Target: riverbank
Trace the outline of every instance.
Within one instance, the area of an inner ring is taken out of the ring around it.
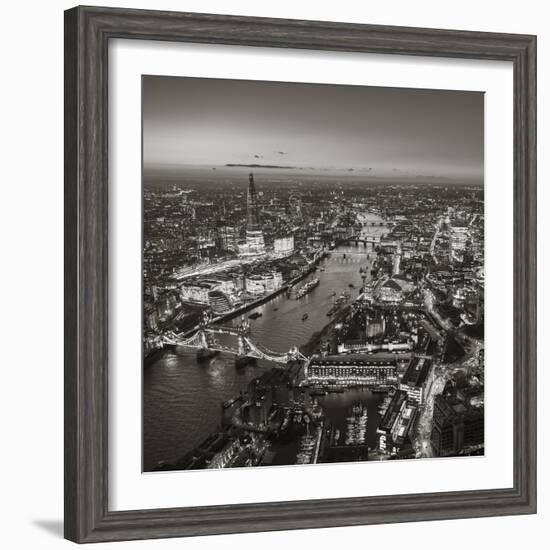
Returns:
[[[196,350],[179,346],[175,351],[160,353],[150,368],[144,369],[143,422],[144,468],[153,469],[161,461],[171,463],[203,442],[207,434],[215,433],[220,423],[220,404],[237,396],[247,389],[252,380],[273,368],[273,363],[261,360],[242,369],[235,369],[234,355],[223,352],[206,362],[197,363]],[[293,280],[297,288],[310,278],[319,277],[320,285],[301,300],[286,297],[284,293],[246,314],[261,310],[263,315],[250,323],[251,339],[262,348],[277,354],[284,353],[296,345],[317,352],[320,343],[331,337],[335,324],[341,321],[362,283],[360,268],[366,264],[362,257],[355,257],[350,247],[337,250],[349,254],[345,260],[342,255],[335,255],[327,260],[321,260],[318,273],[297,273],[305,281]],[[341,303],[341,309],[330,316],[326,316],[339,296],[345,292],[352,294],[350,301]],[[235,345],[235,338],[214,336],[229,345]],[[224,325],[237,324],[241,316],[231,321],[224,321]],[[303,314],[308,312],[308,319],[303,321]],[[309,271],[313,264],[303,266]],[[354,285],[355,289],[350,290],[349,283]],[[284,282],[291,283],[291,277]]]
[[[213,324],[217,324],[229,321],[258,307],[273,300],[278,296],[286,292],[316,270],[319,261],[325,256],[321,255],[300,275],[278,289],[251,302],[246,303],[233,310],[215,317],[211,320]],[[165,347],[153,349],[147,354],[145,354],[143,362],[145,367],[151,364],[167,350],[171,349],[170,345]],[[193,335],[199,328],[198,324],[182,333],[181,338],[187,338]]]
[[[255,301],[244,304],[239,308],[227,313],[214,318],[212,323],[218,323],[231,320],[240,315],[271,301],[282,293],[286,292],[309,275],[315,271],[322,256],[321,256],[313,262],[308,269],[301,274],[284,285],[279,289],[271,293],[261,297]]]
[[[301,353],[308,357],[321,351],[321,346],[331,338],[332,338],[335,325],[344,320],[350,312],[351,306],[347,305],[338,311],[322,330],[313,333],[310,339],[302,346],[300,348]]]
[[[213,319],[213,323],[219,323],[231,320],[238,316],[247,312],[274,299],[274,298],[287,291],[289,287],[288,285],[283,285],[281,288],[252,302],[249,302],[243,305],[236,309],[216,317]]]

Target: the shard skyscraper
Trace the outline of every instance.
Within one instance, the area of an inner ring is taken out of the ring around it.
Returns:
[[[263,233],[261,228],[259,212],[253,174],[250,172],[247,194],[247,214],[246,237],[246,250],[245,255],[265,255],[265,246]]]
[[[256,191],[254,181],[253,173],[249,173],[249,182],[247,194],[247,229],[255,230],[260,229],[260,222],[258,208]]]

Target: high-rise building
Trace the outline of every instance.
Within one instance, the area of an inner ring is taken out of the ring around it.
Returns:
[[[293,253],[294,249],[294,235],[289,235],[287,236],[275,238],[274,243],[274,254],[278,256],[287,256]]]
[[[484,444],[484,408],[472,406],[458,397],[456,390],[446,387],[443,393],[436,396],[434,400],[433,425],[431,436],[432,448],[435,456],[449,456],[474,448],[478,448]]]
[[[410,362],[408,367],[401,380],[400,389],[408,394],[409,401],[421,405],[425,403],[430,393],[434,378],[433,360],[422,357],[413,357]]]
[[[402,253],[401,242],[399,241],[396,248],[394,255],[393,262],[393,275],[399,275],[400,273],[400,265]]]
[[[249,175],[249,183],[247,193],[247,229],[260,229],[260,222],[254,178],[252,172]]]
[[[256,256],[265,254],[265,245],[263,233],[261,228],[259,212],[253,174],[249,173],[249,182],[247,194],[247,214],[246,237],[246,245],[238,247],[240,254],[244,256]]]
[[[221,250],[232,252],[236,252],[238,249],[239,232],[238,227],[226,225],[221,222],[218,228],[218,232],[219,246]]]
[[[277,291],[282,287],[282,276],[280,272],[273,271],[271,272],[248,274],[245,279],[245,288],[248,293],[255,295],[260,295]]]

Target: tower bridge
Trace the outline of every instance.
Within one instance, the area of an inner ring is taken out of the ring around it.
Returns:
[[[230,353],[240,357],[245,357],[266,360],[281,364],[285,364],[294,360],[308,360],[295,346],[285,353],[277,353],[266,348],[252,339],[250,332],[250,323],[243,319],[238,327],[209,325],[205,318],[194,334],[186,337],[171,331],[164,334],[163,341],[164,345],[172,345],[193,348],[198,350]],[[236,345],[230,345],[220,342],[216,335],[227,335],[236,337]]]

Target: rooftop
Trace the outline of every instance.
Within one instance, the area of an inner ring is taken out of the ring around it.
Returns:
[[[345,354],[347,355],[338,356],[316,357],[311,359],[311,364],[317,366],[324,366],[322,365],[331,366],[395,366],[396,360],[388,357],[380,358],[372,355],[362,354]]]
[[[422,357],[413,357],[411,360],[402,380],[402,383],[412,387],[420,387],[425,382],[432,364],[432,360]]]
[[[398,417],[402,407],[407,398],[407,393],[398,389],[394,394],[390,403],[380,423],[379,428],[381,430],[388,432],[392,430]]]

